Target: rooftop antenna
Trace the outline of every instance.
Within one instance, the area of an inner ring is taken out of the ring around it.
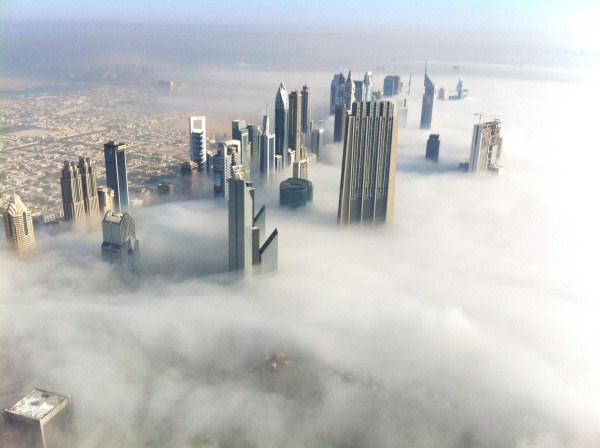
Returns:
[[[479,116],[479,124],[481,124],[482,118],[483,117],[489,117],[494,119],[494,121],[499,121],[499,120],[496,115],[480,113],[474,113],[474,115]]]

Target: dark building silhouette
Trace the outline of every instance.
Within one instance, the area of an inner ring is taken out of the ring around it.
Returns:
[[[426,159],[438,162],[439,156],[439,151],[440,145],[439,134],[430,134],[429,138],[426,145],[426,156],[425,154]]]

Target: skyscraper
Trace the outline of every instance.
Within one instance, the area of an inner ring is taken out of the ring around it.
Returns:
[[[496,161],[500,158],[502,149],[501,124],[500,120],[497,119],[489,122],[475,124],[473,132],[469,164],[469,171],[474,172],[484,171],[496,167]]]
[[[359,81],[354,81],[355,87],[355,100],[359,102],[364,100],[364,82],[361,80],[357,80]]]
[[[198,170],[205,175],[207,173],[206,160],[207,157],[206,152],[207,139],[206,128],[206,121],[205,116],[190,116],[189,119],[190,147],[190,159],[198,165]]]
[[[241,144],[239,140],[227,140],[219,143],[217,153],[215,157],[213,168],[214,186],[214,193],[215,197],[223,197],[228,198],[228,184],[227,180],[232,176],[232,167],[237,166],[241,166],[240,150]]]
[[[288,125],[289,103],[289,96],[282,81],[277,92],[275,102],[275,155],[281,156],[284,164],[286,167],[290,164],[288,152],[289,136]]]
[[[98,195],[99,207],[99,212],[104,216],[108,210],[112,210],[114,206],[114,191],[110,188],[103,186],[97,188]]]
[[[86,214],[91,217],[95,217],[99,215],[99,202],[97,192],[98,188],[97,179],[93,163],[89,157],[79,157],[79,162],[78,167],[81,178],[81,183],[85,209]]]
[[[35,240],[31,213],[23,203],[19,195],[13,192],[13,198],[4,211],[3,217],[6,239],[8,248],[15,251],[20,255],[26,255],[32,252],[35,248]]]
[[[398,128],[400,129],[404,129],[407,127],[408,117],[408,112],[407,99],[403,99],[398,102],[397,117],[398,115]]]
[[[344,102],[344,94],[345,90],[346,80],[343,74],[341,73],[335,75],[331,83],[330,98],[330,115],[333,115],[335,112],[335,106]]]
[[[106,170],[106,178],[107,186],[113,190],[115,195],[113,206],[115,211],[119,212],[127,210],[129,203],[128,184],[126,162],[125,144],[113,141],[104,144],[104,151]]]
[[[302,134],[304,135],[304,139],[303,143],[308,146],[311,131],[310,127],[311,117],[311,88],[305,83],[302,89],[302,115],[301,120]]]
[[[308,179],[308,161],[307,159],[303,159],[299,161],[295,161],[293,164],[293,178],[297,178]]]
[[[280,183],[280,207],[287,207],[295,208],[304,206],[308,203],[312,202],[313,196],[313,187],[312,182],[306,179],[298,178],[289,178]]]
[[[20,442],[18,446],[33,448],[62,448],[76,445],[75,434],[72,413],[72,406],[70,397],[39,389],[35,389],[4,412],[4,417],[8,430],[14,434],[16,440]]]
[[[250,147],[249,151],[250,157],[250,163],[254,170],[254,167],[258,167],[260,164],[260,150],[262,131],[260,127],[252,124],[247,124],[248,136],[248,142]]]
[[[439,151],[440,145],[439,134],[430,134],[429,138],[426,145],[426,159],[438,162],[439,156]]]
[[[111,263],[116,263],[128,268],[135,270],[139,265],[139,242],[136,238],[135,221],[127,212],[121,213],[117,213],[110,210],[106,214],[102,222],[103,234],[103,242],[101,248],[102,260]]]
[[[333,141],[338,142],[342,141],[345,133],[346,120],[347,110],[345,104],[339,104],[335,106],[334,127],[334,134]]]
[[[249,168],[249,155],[248,151],[249,141],[249,136],[246,121],[244,120],[236,120],[232,122],[232,139],[240,141],[240,150],[239,152],[241,164],[242,164]]]
[[[289,103],[288,126],[288,134],[289,140],[288,147],[295,151],[296,156],[296,160],[302,159],[302,94],[298,91],[294,91],[289,94]]]
[[[61,188],[64,217],[65,221],[70,222],[75,222],[84,218],[85,214],[85,207],[80,176],[78,166],[73,162],[64,161],[60,183],[61,183]]]
[[[372,72],[368,71],[365,75],[363,82],[364,97],[364,101],[370,102],[372,100],[373,82],[373,76]]]
[[[347,110],[349,110],[352,108],[352,104],[356,102],[355,91],[356,87],[352,79],[351,71],[349,71],[344,90],[344,104]]]
[[[260,157],[260,176],[268,179],[274,170],[275,142],[275,135],[269,132],[269,126],[268,117],[266,116],[262,123],[266,126],[261,136]]]
[[[324,137],[324,128],[318,128],[312,130],[311,137],[311,151],[318,156],[320,156],[323,147],[324,141],[323,143]]]
[[[425,92],[423,96],[422,103],[422,108],[420,124],[420,129],[430,129],[432,124],[432,120],[433,108],[435,96],[435,86],[427,74],[427,69],[425,66],[424,84],[425,88]]]
[[[254,273],[273,271],[277,268],[277,228],[261,247],[261,242],[264,238],[265,233],[266,215],[265,206],[254,216],[254,189],[251,182],[248,182],[242,171],[238,171],[228,180],[230,193],[228,203],[229,243],[229,270],[242,272],[247,275]]]
[[[346,117],[346,123],[338,213],[339,224],[358,223],[365,224],[385,222],[393,217],[397,135],[397,119],[394,115],[394,104],[389,101],[355,103],[350,114]]]
[[[391,97],[396,95],[401,92],[402,83],[401,83],[400,76],[396,75],[389,75],[384,78],[384,97]]]

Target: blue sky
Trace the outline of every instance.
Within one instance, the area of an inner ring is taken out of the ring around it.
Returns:
[[[562,0],[433,1],[351,0],[318,1],[312,0],[283,2],[279,0],[258,0],[253,2],[234,0],[209,1],[201,0],[160,1],[152,0],[86,0],[82,1],[64,0],[0,0],[0,18],[5,22],[41,21],[122,22],[148,22],[206,24],[235,28],[260,26],[267,30],[346,31],[353,32],[358,28],[368,32],[413,32],[421,30],[459,33],[473,36],[488,35],[524,37],[561,38],[586,46],[594,46],[600,39],[596,26],[600,19],[600,2],[593,0],[566,1]]]

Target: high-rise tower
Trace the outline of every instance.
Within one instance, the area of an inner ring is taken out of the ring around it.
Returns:
[[[344,90],[344,104],[347,110],[349,110],[352,108],[352,104],[356,102],[355,93],[356,88],[354,83],[352,79],[351,71],[349,71]]]
[[[289,142],[288,147],[292,149],[295,153],[296,161],[303,159],[302,138],[302,94],[298,91],[294,91],[289,94],[289,104],[288,127]]]
[[[346,80],[343,74],[340,73],[335,75],[331,83],[330,98],[330,115],[333,115],[335,112],[335,106],[344,102],[344,95]]]
[[[64,161],[61,178],[61,188],[64,217],[65,221],[70,222],[76,222],[84,218],[85,214],[85,207],[79,170],[78,166],[73,162]]]
[[[485,171],[496,166],[496,162],[500,158],[502,146],[502,137],[500,136],[501,128],[501,122],[497,119],[489,122],[474,124],[469,164],[469,171],[474,172]]]
[[[110,210],[106,214],[102,222],[103,234],[103,242],[101,248],[102,260],[112,263],[116,263],[135,270],[139,264],[139,242],[136,238],[135,221],[127,212],[121,213],[117,213]]]
[[[93,163],[89,157],[79,157],[78,167],[81,178],[81,183],[86,215],[91,217],[95,217],[99,215],[99,202],[97,190],[98,190],[97,177]]]
[[[249,149],[248,151],[249,143],[249,135],[246,122],[245,120],[234,120],[232,123],[232,139],[240,141],[240,150],[239,152],[241,164],[242,164],[249,168]]]
[[[389,101],[355,103],[346,121],[338,213],[339,224],[358,223],[364,224],[383,223],[393,218],[396,161],[397,131],[397,119],[394,115],[394,104]]]
[[[425,92],[423,96],[422,103],[422,108],[420,124],[420,129],[430,129],[432,124],[432,118],[436,87],[428,76],[427,73],[427,69],[425,66],[424,84],[425,88]]]
[[[114,191],[113,210],[117,212],[121,212],[127,210],[129,203],[128,186],[126,162],[125,144],[113,141],[104,144],[104,151],[106,170],[106,177],[107,187]]]
[[[217,153],[215,157],[213,169],[214,185],[214,193],[215,197],[223,197],[228,198],[228,180],[232,174],[232,167],[237,166],[241,166],[240,150],[241,144],[239,140],[227,140],[219,143]]]
[[[206,163],[207,159],[207,147],[206,120],[205,116],[190,116],[189,119],[190,147],[190,159],[198,165],[198,170],[205,175],[207,171]]]
[[[426,159],[438,162],[439,156],[440,143],[439,134],[430,134],[429,138],[426,145]]]
[[[264,240],[266,220],[265,206],[254,216],[254,189],[251,182],[248,182],[242,171],[238,171],[228,180],[230,193],[228,203],[229,243],[229,271],[240,271],[247,275],[253,273],[273,271],[277,269],[277,247],[278,233],[276,228],[262,246],[260,241]]]
[[[275,155],[278,155],[282,157],[284,165],[288,166],[290,163],[288,151],[289,135],[288,125],[289,103],[289,96],[282,81],[277,92],[275,102]]]
[[[311,88],[306,83],[302,89],[302,115],[301,119],[302,123],[302,133],[304,136],[304,144],[308,146],[308,141],[310,137],[310,133],[311,131],[310,127],[311,117]]]
[[[365,101],[369,102],[372,100],[373,82],[373,76],[372,72],[368,71],[365,75],[363,82],[364,98]]]
[[[3,215],[3,219],[7,243],[8,247],[12,250],[16,251],[19,255],[26,255],[35,249],[35,239],[31,214],[27,208],[23,203],[19,195],[13,192],[13,198],[4,211]]]

